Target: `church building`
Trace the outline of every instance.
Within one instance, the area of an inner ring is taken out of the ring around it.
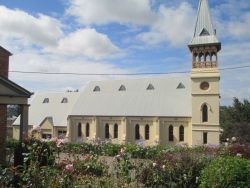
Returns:
[[[187,77],[169,77],[149,78],[90,82],[84,90],[80,94],[68,117],[67,133],[71,142],[80,142],[98,138],[103,139],[108,139],[115,143],[133,143],[142,142],[146,145],[163,144],[173,145],[180,144],[196,145],[209,144],[213,144],[218,145],[220,132],[219,119],[220,96],[219,89],[220,74],[218,67],[218,53],[221,49],[221,44],[218,40],[212,24],[209,8],[207,0],[200,0],[194,34],[192,39],[188,46],[190,50],[192,58],[191,64],[192,66],[191,75]]]

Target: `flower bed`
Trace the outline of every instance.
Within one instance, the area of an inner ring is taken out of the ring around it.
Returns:
[[[122,145],[113,144],[106,142],[96,141],[92,143],[72,144],[62,140],[55,139],[49,142],[35,140],[31,139],[25,141],[22,146],[24,161],[24,165],[16,167],[10,166],[6,168],[0,167],[0,182],[3,187],[11,187],[15,186],[24,187],[79,187],[83,186],[96,187],[190,187],[204,187],[207,179],[212,186],[213,179],[208,177],[211,170],[217,171],[216,179],[226,173],[228,168],[230,176],[237,178],[239,173],[246,175],[241,180],[242,185],[248,185],[250,161],[250,147],[247,145],[240,145],[236,143],[231,143],[227,146],[216,147],[212,146],[201,146],[192,148],[185,146],[178,146],[174,147],[166,146],[162,146],[144,147],[130,144]],[[234,185],[236,179],[227,179],[219,181],[215,180],[220,183],[214,187],[222,187],[225,182],[227,186]],[[235,161],[234,166],[235,171],[230,168],[231,162],[224,162],[223,172],[219,170],[222,159],[226,159],[230,156],[230,161]],[[13,149],[18,145],[13,141],[7,145]]]

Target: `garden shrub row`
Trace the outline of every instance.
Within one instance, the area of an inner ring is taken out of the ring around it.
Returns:
[[[24,165],[18,168],[11,166],[7,168],[0,167],[0,184],[4,187],[89,187],[195,187],[247,187],[250,183],[250,162],[249,157],[250,149],[248,145],[242,145],[234,143],[226,147],[201,146],[192,148],[180,146],[178,147],[162,146],[144,147],[130,144],[122,145],[107,143],[84,143],[80,144],[64,143],[60,141],[50,142],[43,142],[31,139],[26,141],[23,145]],[[13,140],[7,146],[13,149],[17,146]],[[58,157],[62,154],[69,157],[65,158]]]

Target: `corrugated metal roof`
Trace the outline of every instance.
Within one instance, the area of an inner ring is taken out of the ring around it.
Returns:
[[[219,43],[218,38],[217,40],[216,34],[213,27],[210,14],[208,2],[207,0],[200,0],[199,5],[197,16],[197,18],[195,28],[194,36],[189,45],[206,44],[215,43]]]
[[[50,117],[52,118],[54,127],[55,126],[67,126],[67,118],[74,105],[80,94],[81,93],[75,92],[64,92],[60,93],[39,93],[35,94],[33,98],[31,99],[29,111],[29,125],[40,125],[45,118]],[[16,121],[15,120],[14,125],[19,125],[20,123],[20,117],[18,117]],[[68,103],[62,103],[63,98],[67,98],[68,99]],[[43,102],[45,98],[46,98],[50,99],[48,103],[43,103]]]
[[[190,77],[160,77],[158,78],[148,78],[128,80],[97,81],[90,82],[80,96],[73,108],[71,115],[100,116],[147,116],[184,117],[191,117],[191,98]],[[177,89],[177,87],[181,82],[186,88]],[[119,92],[119,88],[123,85],[127,89]],[[96,86],[100,86],[100,91],[93,92]],[[147,89],[150,84],[154,87],[151,90]]]

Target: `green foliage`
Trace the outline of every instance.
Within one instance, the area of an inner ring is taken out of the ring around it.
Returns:
[[[220,124],[224,131],[222,135],[222,141],[226,141],[226,138],[237,137],[241,142],[245,142],[250,143],[250,104],[248,100],[244,100],[243,102],[240,101],[236,98],[234,98],[234,101],[232,106],[226,107],[221,107],[220,112]]]
[[[219,157],[211,162],[211,164],[205,168],[202,172],[202,174],[200,180],[200,188],[220,188],[247,187],[250,185],[250,161],[239,157]]]

